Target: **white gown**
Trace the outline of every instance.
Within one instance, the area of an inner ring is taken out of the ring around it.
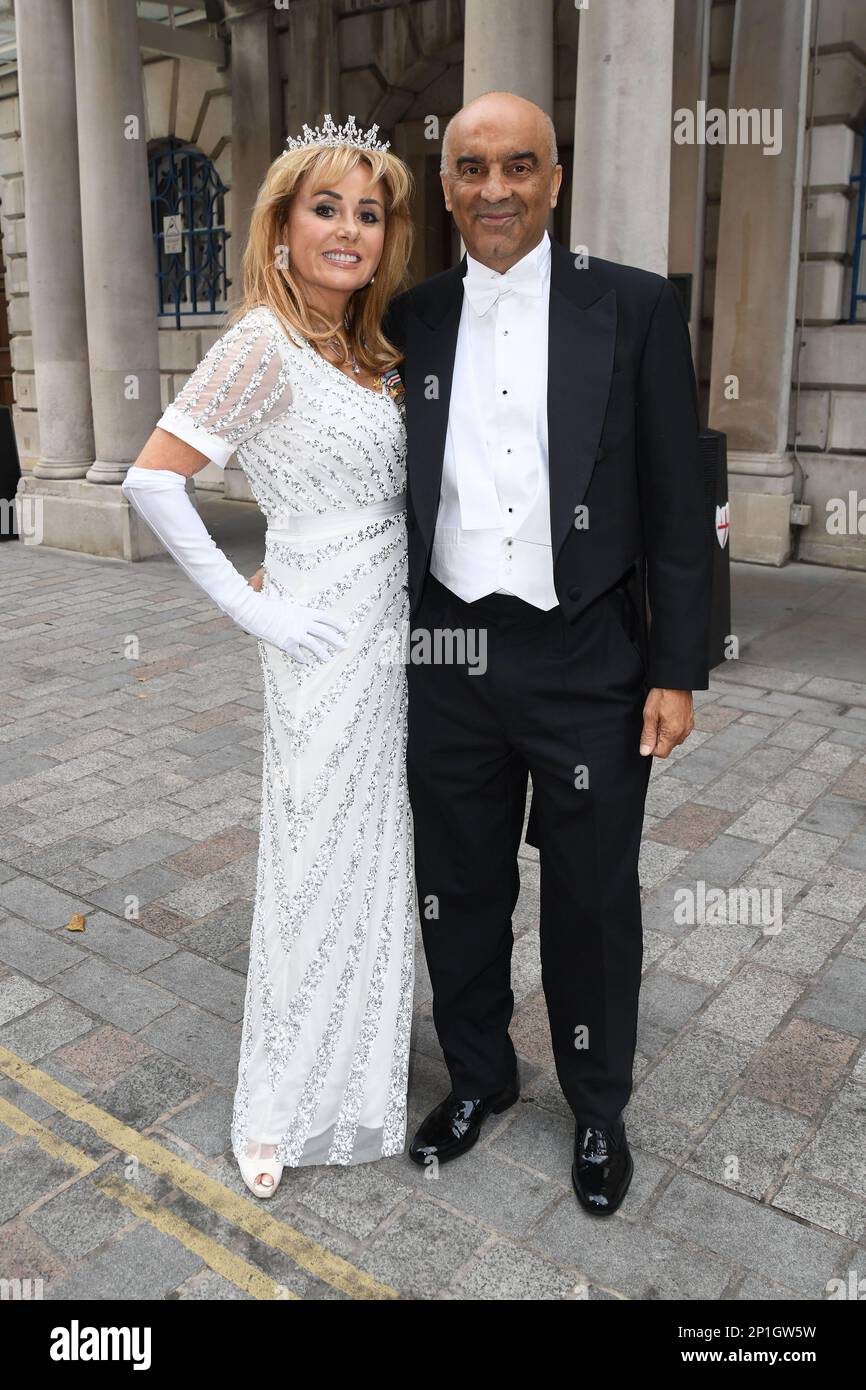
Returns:
[[[415,896],[411,813],[406,784],[406,679],[402,640],[408,618],[404,427],[401,409],[384,389],[379,395],[344,374],[265,307],[251,310],[213,345],[159,423],[223,466],[234,451],[267,522],[264,593],[343,615],[353,624],[348,646],[323,663],[304,666],[268,642],[258,641],[264,688],[262,806],[256,894],[231,1140],[235,1156],[258,1152],[249,1142],[275,1146],[274,1158],[287,1165],[352,1164],[404,1151],[407,1078],[414,978]]]

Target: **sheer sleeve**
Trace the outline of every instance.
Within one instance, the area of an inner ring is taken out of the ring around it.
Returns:
[[[248,312],[213,344],[176,397],[157,422],[158,427],[170,432],[200,451],[223,469],[239,444],[289,408],[292,400],[290,378],[279,327],[267,310],[258,308]]]

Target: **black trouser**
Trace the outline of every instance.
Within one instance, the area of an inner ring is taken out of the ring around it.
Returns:
[[[514,1001],[510,981],[512,914],[520,890],[517,857],[525,814],[527,775],[531,774],[541,873],[540,936],[541,969],[558,1079],[578,1122],[603,1127],[614,1123],[631,1095],[642,957],[642,930],[637,866],[645,798],[652,758],[637,751],[647,686],[642,658],[629,633],[629,601],[619,588],[599,598],[570,626],[558,605],[546,613],[514,596],[493,594],[468,605],[429,575],[412,628],[409,666],[408,781],[414,822],[416,878],[425,950],[434,993],[432,1013],[454,1092],[460,1098],[488,1096],[509,1083],[515,1052],[508,1032]],[[486,672],[473,674],[471,664],[415,662],[419,631],[475,629],[486,631]]]

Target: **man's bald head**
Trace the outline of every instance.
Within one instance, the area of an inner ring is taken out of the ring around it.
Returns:
[[[498,120],[504,115],[522,111],[538,121],[539,136],[548,152],[551,169],[557,165],[559,157],[554,123],[546,111],[529,100],[510,92],[489,92],[474,98],[453,115],[446,125],[443,135],[440,168],[442,174],[448,173],[449,152],[454,140],[460,134],[462,119],[480,113],[489,114],[493,120]]]
[[[446,203],[470,255],[492,269],[503,273],[541,242],[551,207],[555,208],[562,177],[553,122],[538,105],[512,93],[492,92],[473,99],[450,119],[444,134],[440,176]]]

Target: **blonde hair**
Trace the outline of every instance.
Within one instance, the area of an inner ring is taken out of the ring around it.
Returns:
[[[406,284],[414,234],[410,205],[415,180],[408,166],[390,151],[362,151],[347,144],[333,147],[312,146],[286,151],[273,161],[261,185],[251,217],[249,234],[241,262],[243,288],[241,301],[228,317],[230,325],[252,308],[265,305],[313,345],[336,339],[348,360],[352,351],[359,365],[368,372],[381,374],[403,361],[403,354],[384,336],[381,326],[384,313],[393,295]],[[279,267],[276,248],[284,244],[285,225],[295,196],[305,175],[312,173],[319,187],[332,187],[363,161],[371,168],[371,182],[383,180],[386,210],[383,250],[373,283],[353,291],[347,306],[348,329],[342,324],[335,326],[306,300],[290,266]]]

